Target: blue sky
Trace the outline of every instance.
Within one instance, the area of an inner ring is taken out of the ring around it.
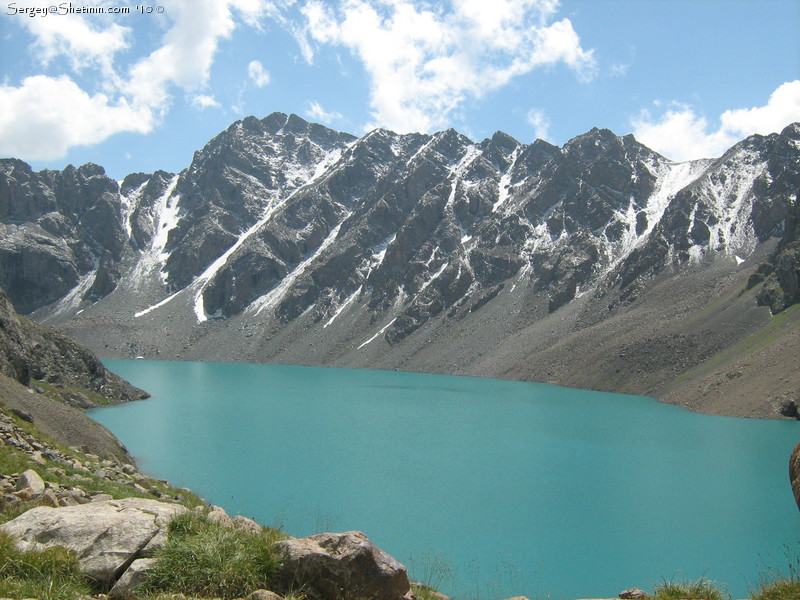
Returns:
[[[800,116],[800,2],[793,0],[413,0],[168,0],[41,2],[1,0],[0,11],[0,155],[21,158],[38,170],[95,161],[117,180],[132,172],[178,171],[190,165],[193,152],[234,121],[249,115],[261,117],[275,111],[291,113],[358,136],[378,126],[402,133],[453,128],[478,141],[501,129],[527,144],[539,137],[559,145],[595,126],[608,128],[620,135],[633,133],[639,140],[675,161],[718,155],[747,134],[777,131]],[[121,8],[130,14],[98,14]]]

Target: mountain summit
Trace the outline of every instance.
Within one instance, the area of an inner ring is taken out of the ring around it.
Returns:
[[[419,370],[533,379],[587,387],[669,396],[677,378],[767,327],[770,317],[797,302],[797,193],[800,186],[800,124],[790,125],[779,134],[748,137],[717,159],[674,163],[627,136],[596,128],[558,147],[540,140],[526,145],[501,132],[477,144],[452,129],[427,136],[378,130],[359,138],[277,112],[260,120],[252,117],[236,122],[206,145],[182,173],[131,174],[120,183],[109,179],[97,164],[36,173],[14,158],[0,161],[0,284],[20,311],[63,329],[104,356],[261,361]],[[768,395],[772,404],[793,401],[791,382]],[[685,403],[714,412],[694,391]]]

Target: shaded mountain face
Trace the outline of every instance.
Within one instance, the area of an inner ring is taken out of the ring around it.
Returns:
[[[800,176],[800,124],[790,125],[779,134],[749,137],[718,158],[674,164],[633,139],[595,128],[560,148],[539,140],[525,145],[500,132],[477,144],[452,129],[427,136],[376,130],[360,139],[277,112],[261,120],[251,117],[237,122],[208,143],[181,174],[134,174],[118,184],[95,165],[35,173],[21,160],[0,160],[0,283],[20,310],[46,322],[67,324],[83,341],[99,322],[118,333],[102,342],[109,354],[256,360],[291,359],[291,348],[310,344],[322,351],[315,362],[336,365],[339,358],[377,347],[399,350],[427,324],[447,328],[492,315],[513,298],[520,327],[545,318],[581,299],[597,307],[587,321],[597,322],[633,303],[660,278],[725,260],[732,268],[779,239],[784,256],[796,236],[797,198]],[[781,310],[796,293],[789,290],[771,308]],[[367,356],[341,363],[371,366]],[[780,264],[797,264],[796,252]],[[772,286],[793,285],[786,276]],[[765,275],[793,269],[784,265]]]
[[[85,392],[113,401],[122,402],[145,398],[148,394],[134,387],[106,369],[93,353],[56,331],[43,327],[16,313],[5,293],[0,288],[0,374],[29,387],[37,379],[59,389],[65,403],[81,408],[95,407],[95,402]]]

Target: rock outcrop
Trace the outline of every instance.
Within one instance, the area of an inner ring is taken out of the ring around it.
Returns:
[[[789,463],[789,476],[793,494],[799,509],[800,509],[800,443],[798,443],[791,455]]]
[[[43,327],[23,316],[17,314],[4,291],[0,288],[0,373],[28,386],[35,380],[40,380],[61,389],[61,398],[66,403],[83,409],[96,406],[92,393],[109,400],[120,402],[144,398],[148,395],[106,369],[94,353],[65,336],[51,329]]]
[[[327,600],[354,597],[363,597],[378,600],[400,600],[410,598],[410,587],[405,567],[378,548],[361,532],[350,531],[343,533],[325,533],[299,539],[293,539],[277,542],[273,546],[283,561],[276,588],[279,593],[301,589],[306,596],[314,600]]]

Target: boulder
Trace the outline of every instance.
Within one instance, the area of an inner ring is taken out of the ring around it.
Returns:
[[[41,494],[45,491],[45,486],[44,482],[37,472],[31,469],[24,472],[20,475],[17,484],[17,490],[22,490],[26,488],[30,488],[34,496]]]
[[[647,593],[639,588],[634,587],[625,590],[619,593],[619,598],[626,600],[639,600],[650,597]]]
[[[109,586],[119,579],[135,559],[150,557],[155,550],[163,546],[167,538],[167,526],[172,517],[187,510],[184,506],[139,498],[128,498],[120,500],[106,500],[88,504],[55,508],[47,507],[37,507],[2,525],[0,529],[15,538],[17,547],[21,550],[41,550],[55,546],[61,546],[75,551],[80,569],[104,586]]]
[[[238,515],[232,518],[232,525],[237,529],[255,534],[260,534],[263,530],[262,526],[255,521],[241,515]]]
[[[792,452],[789,463],[789,473],[791,485],[798,508],[800,508],[800,443],[798,443]]]
[[[283,563],[276,579],[275,591],[285,594],[293,590],[302,589],[306,596],[313,600],[329,600],[347,597],[366,597],[378,600],[400,600],[410,598],[410,587],[405,567],[378,548],[361,532],[351,531],[343,533],[324,533],[300,539],[293,539],[276,542],[273,547],[282,559]]]

